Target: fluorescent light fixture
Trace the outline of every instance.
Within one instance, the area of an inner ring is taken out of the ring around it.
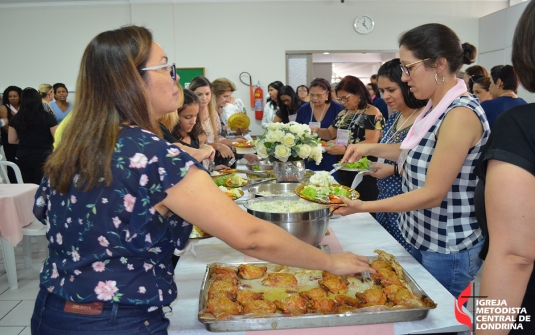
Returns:
[[[327,54],[326,55],[331,53],[327,52],[324,52],[323,54]]]

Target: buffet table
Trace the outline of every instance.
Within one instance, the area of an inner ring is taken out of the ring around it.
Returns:
[[[344,251],[350,251],[361,255],[372,256],[376,255],[373,251],[378,248],[396,256],[398,261],[419,285],[438,305],[436,309],[430,311],[427,317],[423,320],[390,324],[366,325],[356,326],[284,330],[255,331],[232,333],[237,335],[282,334],[379,334],[424,334],[468,331],[468,327],[457,322],[454,313],[455,298],[436,280],[368,213],[359,213],[331,220],[329,230],[333,232]],[[168,317],[171,322],[168,334],[210,334],[203,324],[199,322],[197,317],[200,287],[208,263],[217,262],[232,263],[250,261],[249,257],[231,248],[220,240],[214,237],[194,242],[193,247],[182,256],[175,270],[175,278],[178,288],[178,298],[171,304],[172,312]]]

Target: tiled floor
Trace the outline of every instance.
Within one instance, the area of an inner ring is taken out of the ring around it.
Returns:
[[[10,290],[9,287],[2,253],[0,253],[0,335],[31,335],[30,324],[31,316],[33,311],[35,299],[39,289],[39,271],[46,255],[44,251],[39,251],[35,238],[32,244],[32,267],[28,269],[24,269],[22,252],[22,243],[16,248],[17,272],[19,290]]]
[[[30,322],[35,300],[39,289],[39,271],[46,255],[44,251],[39,251],[36,241],[32,242],[32,268],[24,269],[22,253],[22,243],[16,248],[17,270],[18,283],[19,287],[18,290],[10,290],[5,269],[4,261],[0,252],[0,335],[31,335]],[[475,295],[479,294],[479,286],[481,274],[481,269],[476,278],[476,290]],[[468,308],[472,313],[472,301],[468,300]]]

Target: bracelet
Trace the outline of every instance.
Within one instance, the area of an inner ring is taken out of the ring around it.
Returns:
[[[394,163],[394,176],[399,177],[400,175],[398,167],[398,166],[397,162],[395,165]]]

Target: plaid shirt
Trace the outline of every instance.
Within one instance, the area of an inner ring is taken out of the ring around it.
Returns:
[[[426,179],[427,170],[435,149],[437,141],[437,133],[444,118],[451,109],[458,107],[466,107],[474,111],[480,119],[484,131],[480,140],[474,147],[470,149],[458,175],[446,196],[438,207],[424,209],[401,213],[400,218],[400,229],[406,240],[418,250],[447,254],[469,249],[483,238],[481,230],[475,216],[474,202],[473,198],[477,180],[474,168],[490,133],[490,129],[486,116],[477,99],[471,96],[461,96],[454,100],[445,112],[429,130],[425,136],[415,148],[409,151],[404,167],[402,192],[408,192],[423,187]]]

